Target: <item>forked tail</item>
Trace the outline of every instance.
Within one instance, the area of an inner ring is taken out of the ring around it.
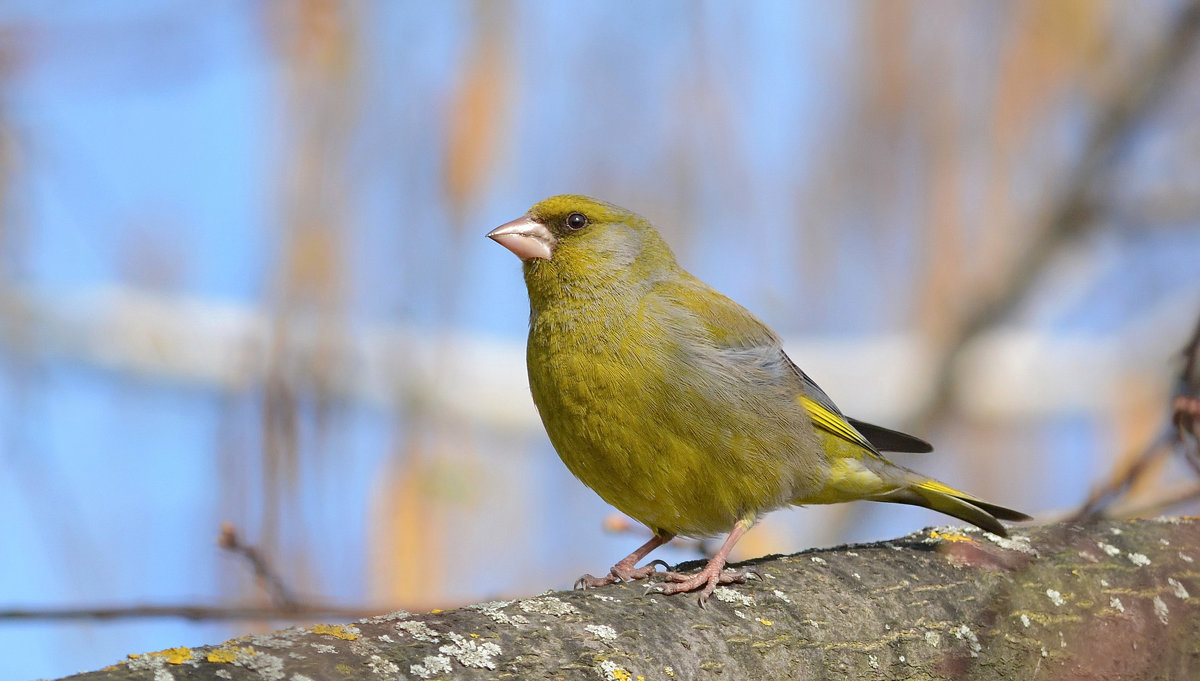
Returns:
[[[1021,521],[1032,519],[1028,515],[1008,508],[987,502],[958,491],[935,480],[929,479],[916,479],[908,486],[868,497],[870,500],[914,505],[929,508],[965,521],[989,532],[1002,536],[1008,536],[1006,530],[999,520]]]

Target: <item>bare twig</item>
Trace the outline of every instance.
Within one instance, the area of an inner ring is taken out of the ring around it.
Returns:
[[[1173,431],[1166,429],[1123,471],[1114,477],[1104,486],[1094,491],[1069,520],[1078,521],[1098,517],[1104,515],[1104,511],[1120,498],[1141,478],[1151,465],[1172,452],[1177,440]]]
[[[1119,475],[1115,477],[1105,486],[1093,492],[1073,517],[1074,520],[1093,518],[1101,515],[1143,477],[1153,463],[1174,452],[1179,452],[1187,463],[1200,475],[1200,458],[1197,454],[1197,442],[1200,437],[1200,356],[1200,319],[1182,354],[1183,366],[1176,380],[1170,404],[1170,421],[1150,445]],[[1185,494],[1179,499],[1171,502],[1171,506],[1191,499]]]
[[[1183,350],[1184,364],[1174,390],[1172,422],[1175,426],[1187,462],[1200,474],[1200,319],[1189,341]]]
[[[1178,396],[1174,400],[1173,406],[1174,410],[1173,421],[1177,425],[1180,441],[1180,447],[1184,455],[1185,461],[1190,464],[1195,472],[1200,476],[1200,397]]]
[[[299,607],[301,603],[279,575],[272,568],[270,564],[256,547],[241,542],[236,527],[231,523],[226,522],[221,524],[221,529],[218,539],[218,545],[223,549],[242,556],[250,563],[256,578],[266,591],[278,610],[286,610]]]

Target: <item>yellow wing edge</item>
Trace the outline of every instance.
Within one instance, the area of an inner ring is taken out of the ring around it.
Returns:
[[[801,394],[798,399],[816,425],[836,436],[860,446],[874,453],[875,449],[868,440],[855,429],[841,416],[808,397]]]

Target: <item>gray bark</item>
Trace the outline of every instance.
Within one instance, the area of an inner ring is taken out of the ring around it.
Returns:
[[[702,610],[693,597],[643,595],[643,584],[619,585],[588,591],[562,592],[429,614],[394,613],[349,624],[289,629],[231,640],[221,645],[133,656],[111,667],[71,678],[91,680],[286,679],[290,681],[337,679],[698,679],[1200,679],[1200,519],[1163,519],[1017,528],[1008,540],[968,530],[926,531],[891,541],[752,560],[765,579],[719,591]]]

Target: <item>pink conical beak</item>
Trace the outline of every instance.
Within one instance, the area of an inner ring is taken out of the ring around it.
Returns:
[[[534,259],[551,259],[556,240],[554,236],[546,226],[526,216],[506,223],[489,232],[487,236],[511,251],[523,261]]]

